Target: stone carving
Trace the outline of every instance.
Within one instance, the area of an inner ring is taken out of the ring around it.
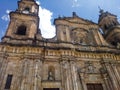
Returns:
[[[118,41],[117,45],[117,49],[118,47],[120,50],[120,43]]]
[[[74,43],[81,44],[86,44],[87,43],[86,39],[87,41],[87,37],[88,33],[87,30],[80,29],[76,29],[74,30],[73,31],[73,35]]]
[[[48,73],[48,80],[52,81],[55,80],[55,68],[53,66],[49,66],[48,70],[49,68]]]
[[[48,74],[48,80],[52,81],[55,80],[53,73],[50,71]]]
[[[97,68],[93,66],[93,63],[88,61],[89,62],[86,62],[87,69],[87,73],[95,73],[95,68]]]
[[[87,73],[85,74],[90,73],[95,73],[96,71],[95,72],[96,68],[93,64],[92,62],[88,61],[86,63],[85,61],[85,66],[81,68],[79,68],[79,72],[82,73]]]

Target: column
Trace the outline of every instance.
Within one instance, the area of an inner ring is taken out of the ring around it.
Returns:
[[[72,78],[73,86],[73,90],[82,90],[82,88],[78,74],[77,67],[74,61],[72,61],[70,62],[71,68]]]
[[[6,71],[6,70],[8,63],[8,58],[7,60],[8,56],[6,53],[3,55],[1,66],[0,71],[0,90],[2,90],[4,88],[3,83],[4,78]]]
[[[65,76],[65,72],[64,74],[65,71],[63,67],[64,66],[64,62],[62,60],[60,63],[60,68],[61,80],[62,81],[61,84],[62,90],[65,90],[65,82],[64,78]]]
[[[26,86],[27,90],[34,90],[34,85],[35,87],[34,83],[35,73],[35,68],[36,70],[35,66],[36,62],[34,59],[29,59],[28,62],[28,66],[26,71],[27,71],[26,79],[26,83],[27,85]]]
[[[86,84],[84,80],[84,74],[83,73],[79,73],[82,86],[83,90],[87,90]]]
[[[119,89],[120,87],[120,76],[117,70],[115,63],[113,63],[115,62],[111,63],[111,69],[112,69],[114,73],[113,72],[115,79],[116,77],[116,82],[118,86]]]
[[[62,81],[62,87],[63,89],[61,90],[73,90],[71,78],[71,75],[69,63],[68,61],[62,61],[61,63],[61,67]]]
[[[114,90],[119,90],[116,80],[116,79],[113,74],[114,73],[111,69],[109,63],[107,63],[109,62],[105,63],[106,68],[109,76],[114,88]]]
[[[120,77],[120,62],[117,62],[116,67],[117,70]]]
[[[13,75],[12,82],[11,87],[12,85],[11,90],[19,90],[20,85],[21,83],[20,84],[21,78],[21,62],[20,58],[16,58],[18,59],[13,61],[15,62],[11,62],[13,63],[15,67],[12,67],[12,71],[13,70],[11,74]],[[13,60],[12,58],[11,60]]]
[[[102,68],[100,68],[100,71],[104,80],[105,84],[107,88],[107,90],[114,90],[114,87],[111,81],[111,79],[108,72],[107,71],[106,66],[104,61],[102,60],[101,62]]]
[[[21,83],[20,90],[27,90],[27,85],[26,87],[27,81],[28,69],[28,60],[26,59],[24,59],[21,66],[22,66],[21,74],[22,72],[21,79]]]
[[[35,74],[34,83],[34,90],[42,90],[41,80],[42,72],[42,60],[38,59],[40,60],[36,60],[35,63],[35,71],[34,76]]]
[[[103,66],[100,70],[101,73],[104,81],[105,83],[105,87],[106,85],[107,90],[113,90],[113,88],[111,84],[111,82],[109,82],[109,78],[105,68]]]

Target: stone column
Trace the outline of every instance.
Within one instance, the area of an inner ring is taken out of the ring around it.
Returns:
[[[42,90],[41,82],[42,68],[42,60],[36,60],[34,66],[35,69],[34,73],[35,71],[34,76],[34,90]]]
[[[116,66],[117,69],[120,76],[120,62],[118,62]]]
[[[13,75],[11,87],[11,90],[20,90],[20,86],[21,82],[20,84],[21,78],[21,67],[22,63],[21,62],[21,58],[17,58],[17,59],[13,61],[15,62],[10,62],[14,64],[14,67],[10,68],[12,69],[12,73],[11,74]],[[13,60],[12,57],[11,60]]]
[[[41,87],[42,89],[41,84],[41,79],[42,65],[42,61],[39,59],[35,59],[35,57],[33,58],[29,58],[31,59],[25,58],[23,58],[23,60],[21,64],[21,77],[19,90],[42,90]]]
[[[100,71],[102,75],[107,88],[107,90],[114,90],[114,88],[113,84],[111,80],[111,78],[108,72],[106,67],[107,63],[103,60],[101,62],[102,68],[100,68]]]
[[[37,78],[38,80],[38,75],[37,77],[38,73],[38,61],[36,59],[34,62],[34,76],[33,74],[34,78],[34,82],[33,80],[34,84],[34,89],[32,90],[38,90],[38,85],[37,87],[38,82]]]
[[[80,81],[78,74],[77,67],[74,61],[72,61],[70,62],[71,68],[72,78],[73,86],[73,90],[82,90],[81,84]]]
[[[116,67],[117,70],[120,77],[120,62],[117,62]]]
[[[62,87],[63,89],[61,90],[73,90],[72,84],[71,75],[69,63],[68,61],[62,61],[61,64],[61,69],[62,73],[61,71],[62,77]]]
[[[21,78],[21,83],[20,90],[27,90],[27,81],[28,71],[28,67],[29,63],[28,65],[29,60],[25,58],[23,61],[22,66],[21,64],[22,68],[21,73],[22,73]]]
[[[70,62],[67,62],[67,68],[68,66],[67,71],[67,88],[70,88],[67,90],[73,90],[73,89],[72,76],[71,70],[70,67]]]
[[[1,62],[0,75],[0,90],[3,90],[4,87],[3,82],[6,71],[6,70],[8,63],[8,59],[7,61],[8,55],[6,53],[2,56],[1,61],[3,62]]]
[[[65,73],[63,72],[66,72],[63,67],[64,66],[64,62],[62,60],[60,63],[60,67],[61,79],[61,84],[62,90],[65,90],[65,79],[64,81]]]
[[[109,78],[106,70],[104,67],[104,65],[101,69],[100,67],[100,71],[104,81],[105,85],[107,89],[108,90],[113,90],[113,88],[110,81],[109,82]]]
[[[116,67],[115,63],[113,63],[115,62],[111,63],[111,68],[113,71],[114,77],[116,78],[116,82],[118,86],[119,89],[120,87],[120,76]]]
[[[109,63],[108,62],[104,64],[106,65],[105,66],[107,70],[109,76],[114,88],[114,90],[119,90],[116,80],[116,78],[115,78],[113,73],[114,73],[111,69]]]
[[[107,74],[104,74],[103,76],[104,80],[107,90],[113,90],[109,82],[108,83],[108,78]]]
[[[84,80],[84,74],[82,73],[78,74],[80,75],[81,82],[83,90],[87,90],[86,84]]]
[[[63,71],[64,72],[63,66],[63,62],[60,62],[60,68],[61,80],[61,84],[62,90],[65,90],[65,86],[64,77]]]

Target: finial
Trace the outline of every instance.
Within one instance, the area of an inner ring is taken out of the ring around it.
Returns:
[[[101,14],[105,11],[99,7],[101,6],[98,6],[98,7],[100,11],[99,11]]]
[[[77,16],[76,12],[73,12],[73,17],[77,17]]]
[[[61,17],[59,14],[58,16],[59,20]]]

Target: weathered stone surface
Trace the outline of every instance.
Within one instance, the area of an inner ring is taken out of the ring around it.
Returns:
[[[59,90],[89,90],[86,85],[100,85],[104,89],[99,90],[120,90],[120,50],[116,47],[114,47],[107,43],[103,36],[99,31],[99,25],[87,20],[85,20],[79,17],[74,13],[73,17],[60,17],[55,20],[56,32],[56,36],[51,39],[46,39],[42,38],[41,34],[38,28],[39,23],[38,12],[38,6],[34,0],[20,0],[18,10],[10,14],[11,20],[6,33],[2,40],[0,44],[0,90],[8,90],[8,88],[5,88],[6,83],[8,83],[7,79],[8,75],[12,75],[11,84],[9,90],[42,90],[45,88],[59,88]],[[25,25],[26,29],[22,27],[22,30],[26,30],[26,33],[22,32],[16,34],[19,26]],[[26,8],[25,7],[29,8],[30,11],[25,12]],[[21,34],[26,34],[22,36]],[[102,25],[102,23],[99,24]]]

